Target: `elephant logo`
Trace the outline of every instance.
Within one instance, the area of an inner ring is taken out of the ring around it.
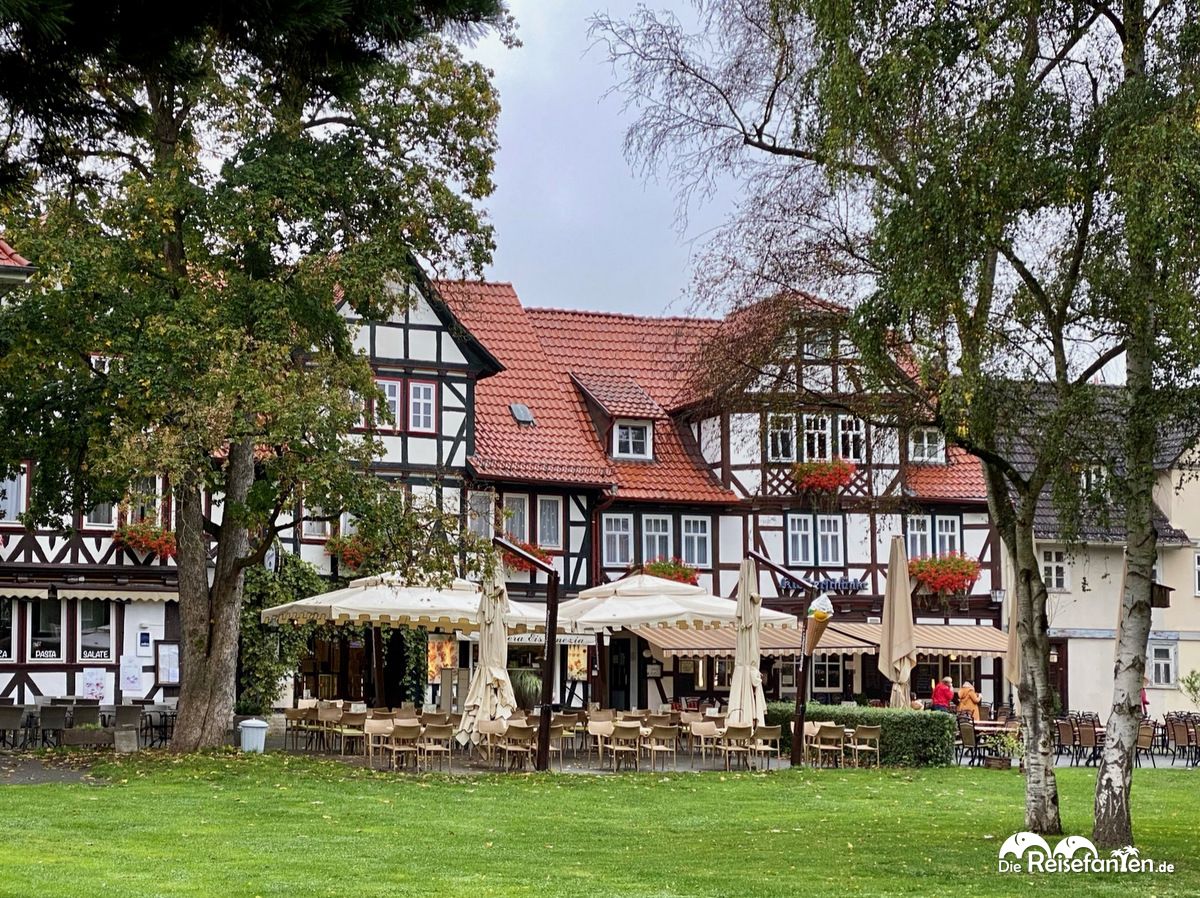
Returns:
[[[1029,849],[1039,849],[1044,855],[1050,855],[1051,851],[1047,842],[1036,833],[1024,831],[1013,834],[1003,844],[1000,850],[999,857],[1003,859],[1011,854],[1018,859],[1022,858]]]
[[[1061,840],[1056,846],[1052,854],[1057,857],[1073,858],[1077,852],[1083,851],[1094,857],[1098,857],[1098,852],[1093,843],[1085,837],[1077,835],[1071,835]]]

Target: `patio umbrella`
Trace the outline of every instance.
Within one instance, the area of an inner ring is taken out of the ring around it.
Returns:
[[[571,632],[595,633],[624,628],[653,627],[707,628],[733,625],[737,619],[738,603],[733,600],[712,595],[702,587],[638,573],[582,591],[577,599],[561,603],[559,614],[560,625]],[[760,625],[770,627],[793,627],[797,625],[795,617],[781,612],[760,608]]]
[[[463,703],[463,716],[456,737],[460,744],[477,744],[482,737],[478,727],[481,720],[507,720],[517,705],[507,670],[507,629],[505,623],[505,611],[508,601],[503,572],[499,565],[482,592],[478,606],[479,634],[479,660],[473,673],[466,698]]]
[[[1017,607],[1017,596],[1015,590],[1007,599],[1008,604],[1007,625],[1008,630],[1007,637],[1006,652],[1004,662],[1004,675],[1006,680],[1015,687],[1019,685],[1020,678],[1021,646],[1017,625],[1018,618]]]
[[[910,702],[910,675],[916,663],[916,649],[908,565],[902,537],[894,534],[891,542],[887,580],[882,617],[880,647],[878,658],[879,671],[893,683],[889,705],[899,708],[908,707]]]
[[[267,609],[261,615],[263,622],[293,622],[372,623],[433,629],[475,631],[479,625],[480,587],[474,583],[459,578],[443,588],[410,585],[394,573],[353,580],[348,587]],[[544,625],[544,615],[531,606],[507,601],[505,623],[515,629],[534,629]]]
[[[760,642],[759,638],[761,597],[757,592],[757,569],[752,559],[744,559],[739,574],[735,625],[737,633],[734,666],[730,688],[727,721],[732,724],[742,725],[753,724],[760,726],[765,723],[765,699],[760,668]]]

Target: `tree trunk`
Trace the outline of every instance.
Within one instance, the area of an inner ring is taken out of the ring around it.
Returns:
[[[174,751],[187,752],[223,745],[231,723],[234,707],[244,563],[250,544],[246,527],[238,523],[235,510],[244,499],[253,480],[253,444],[247,439],[230,447],[226,481],[225,512],[216,544],[216,557],[211,583],[208,572],[208,540],[204,530],[203,494],[196,478],[184,483],[179,490],[178,551],[181,639],[181,688],[177,720],[171,746]]]
[[[1037,500],[1030,495],[1022,500],[1028,514],[1018,514],[1014,529],[1018,621],[1017,626],[1021,647],[1021,675],[1017,690],[1024,736],[1026,785],[1025,800],[1025,827],[1028,831],[1045,834],[1058,834],[1062,832],[1055,768],[1055,741],[1053,695],[1049,674],[1049,649],[1046,588],[1040,575],[1035,554],[1032,509]]]

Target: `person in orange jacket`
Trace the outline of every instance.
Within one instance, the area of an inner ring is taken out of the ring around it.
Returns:
[[[961,713],[970,713],[974,720],[980,720],[980,705],[981,697],[975,690],[971,682],[965,681],[959,690],[958,697],[958,711]]]

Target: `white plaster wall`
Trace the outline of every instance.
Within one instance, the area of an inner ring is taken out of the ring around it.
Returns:
[[[757,415],[747,414],[736,414],[730,416],[730,449],[731,461],[732,465],[751,464],[759,464],[761,456],[759,438],[759,419]],[[741,476],[746,472],[741,472]]]
[[[375,352],[377,357],[391,359],[400,359],[405,357],[404,346],[404,327],[380,324],[375,326]]]
[[[414,437],[408,437],[408,451],[410,464],[437,465],[437,439],[433,437]]]
[[[739,516],[724,515],[719,518],[720,563],[740,563],[745,556],[745,552],[748,547],[743,545],[743,518]]]
[[[409,332],[409,351],[408,358],[416,360],[424,360],[435,361],[437,356],[437,333],[432,331],[414,331]]]
[[[702,456],[710,464],[718,463],[721,457],[720,422],[719,418],[704,418],[699,423],[699,433],[698,442]]]

